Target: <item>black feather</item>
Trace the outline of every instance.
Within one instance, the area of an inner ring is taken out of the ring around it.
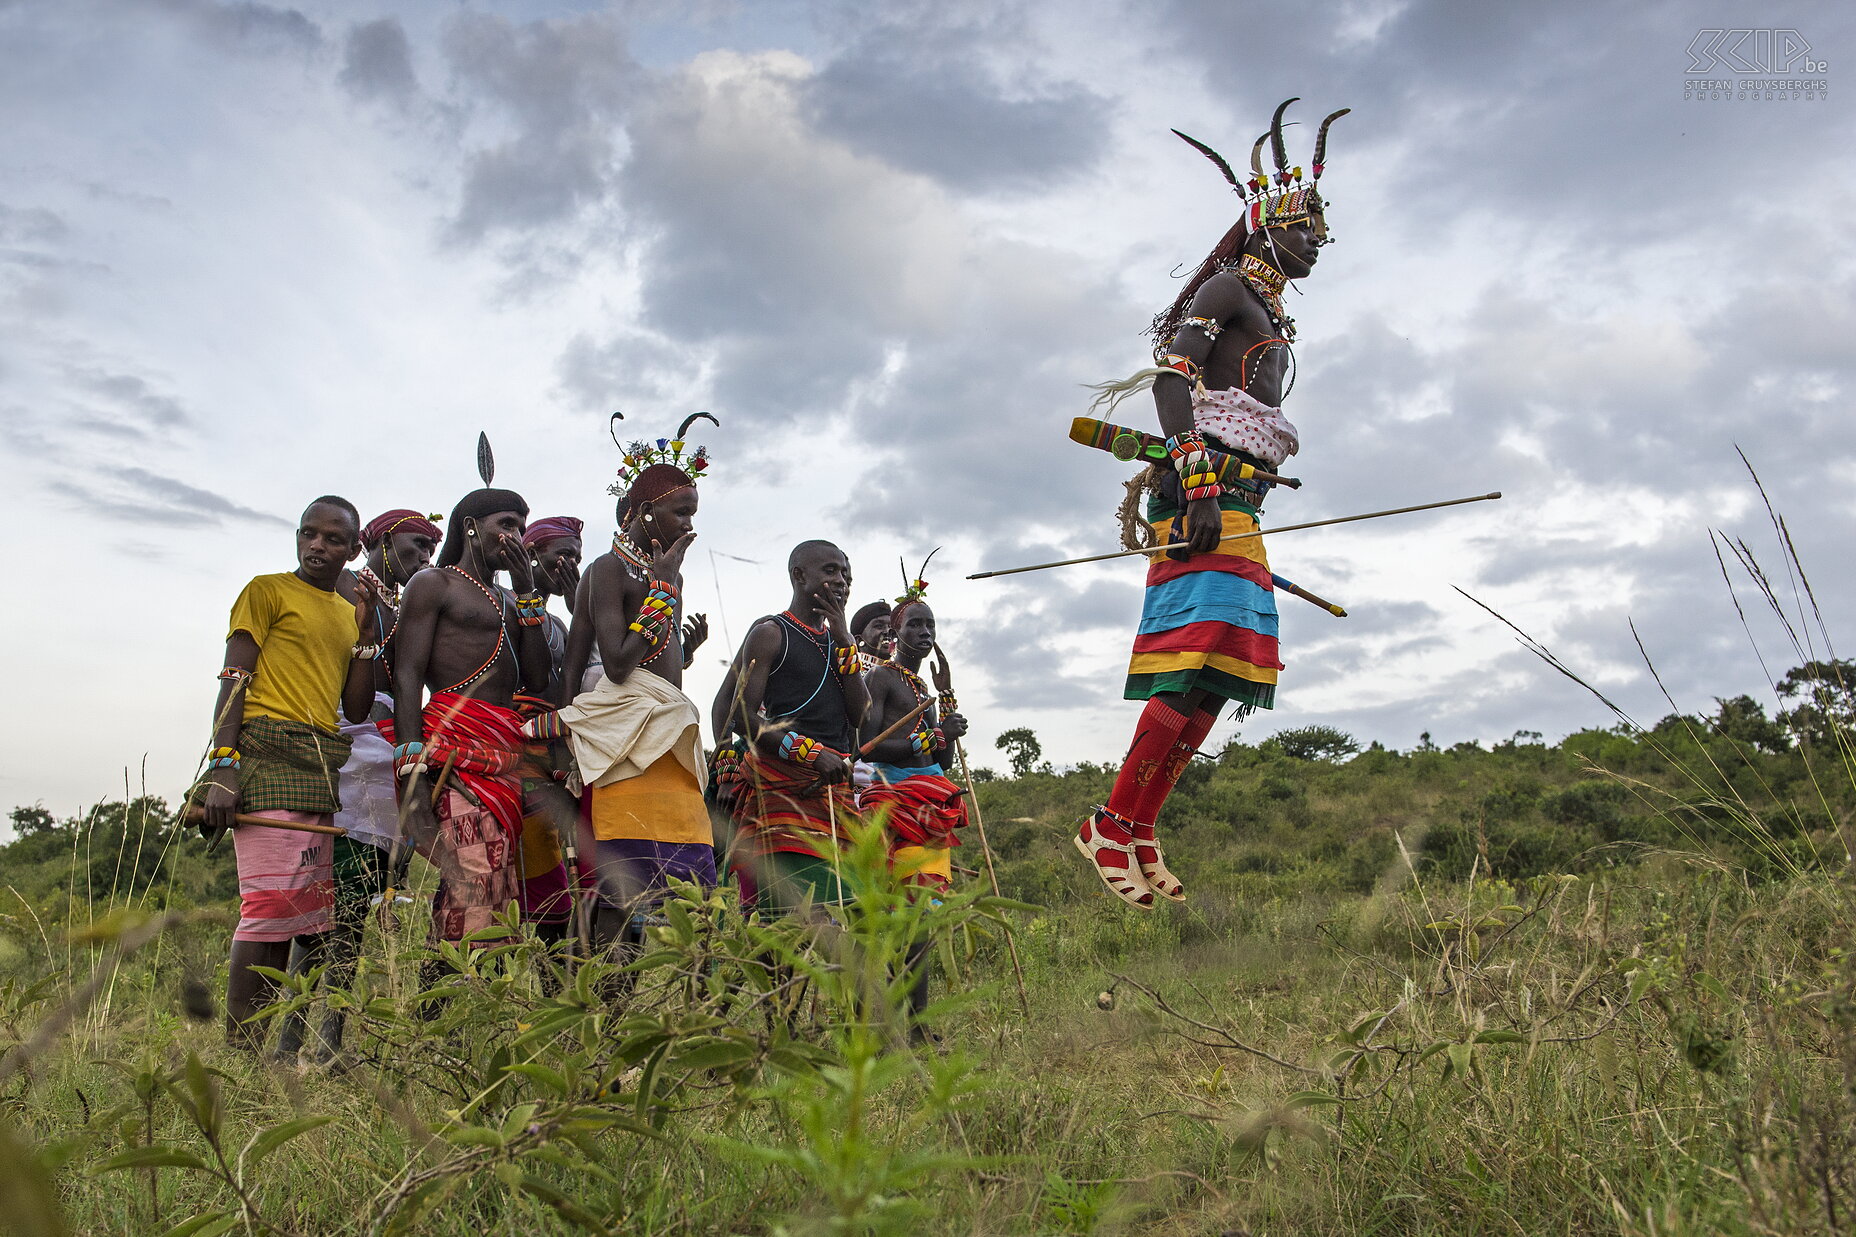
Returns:
[[[705,411],[693,414],[685,418],[679,427],[675,436],[676,441],[686,441],[688,428],[699,419],[705,419],[719,428],[719,421],[712,415]]]
[[[483,485],[487,488],[492,485],[495,468],[494,458],[486,432],[480,432],[477,447],[477,466]]]
[[[1240,182],[1227,161],[1217,152],[1205,144],[1174,128],[1173,131],[1176,135],[1203,154],[1216,165],[1230,184],[1235,188],[1240,188]]]
[[[1325,162],[1325,152],[1329,127],[1334,121],[1350,112],[1351,108],[1343,108],[1325,117],[1319,128],[1312,161],[1314,169],[1314,175],[1317,179]]]
[[[1278,173],[1286,173],[1288,169],[1288,162],[1284,140],[1282,134],[1282,120],[1287,107],[1299,100],[1299,96],[1284,101],[1276,110],[1272,120],[1270,133],[1273,159]]]

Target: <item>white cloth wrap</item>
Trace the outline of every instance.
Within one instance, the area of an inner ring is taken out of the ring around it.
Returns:
[[[1273,472],[1299,450],[1299,436],[1295,427],[1283,415],[1280,409],[1265,405],[1242,389],[1233,388],[1214,391],[1195,392],[1193,406],[1194,426],[1205,434],[1214,436],[1228,446],[1252,455]]]
[[[400,840],[396,785],[393,773],[393,748],[372,721],[342,724],[339,729],[353,741],[349,757],[338,773],[338,789],[342,807],[333,817],[333,825],[343,829],[349,838],[387,849]],[[392,698],[384,693],[375,692],[375,704],[392,708]]]
[[[557,715],[569,729],[568,741],[582,784],[599,788],[640,775],[668,751],[706,788],[707,768],[700,737],[700,714],[692,701],[670,682],[640,667],[617,685],[603,675],[593,688],[580,694]]]

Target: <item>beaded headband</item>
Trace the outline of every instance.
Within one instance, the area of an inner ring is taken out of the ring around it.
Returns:
[[[1288,106],[1299,100],[1292,98],[1279,105],[1273,116],[1270,129],[1257,139],[1251,151],[1252,177],[1241,183],[1227,161],[1209,146],[1175,129],[1174,133],[1210,159],[1247,204],[1247,221],[1251,231],[1309,221],[1318,240],[1326,241],[1325,203],[1316,186],[1325,168],[1327,135],[1332,123],[1352,110],[1346,107],[1327,116],[1319,127],[1313,153],[1311,178],[1304,184],[1302,166],[1290,167],[1283,137],[1283,116]],[[1275,170],[1274,177],[1263,168],[1262,151],[1266,142],[1270,144]]]
[[[692,484],[701,480],[708,466],[707,446],[699,446],[689,455],[684,455],[687,431],[696,420],[705,419],[719,426],[719,422],[708,412],[695,413],[684,419],[673,437],[656,439],[654,443],[642,439],[622,443],[617,434],[618,423],[624,415],[616,411],[611,418],[610,428],[614,441],[625,454],[617,471],[618,480],[606,489],[609,494],[623,498],[646,470],[656,465],[665,465],[678,469],[688,475]]]

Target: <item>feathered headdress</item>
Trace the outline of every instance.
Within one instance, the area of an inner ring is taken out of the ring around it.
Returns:
[[[1251,154],[1251,178],[1241,182],[1227,161],[1212,148],[1175,128],[1174,133],[1210,159],[1246,203],[1248,226],[1253,230],[1309,221],[1318,240],[1327,241],[1324,200],[1316,187],[1325,167],[1327,135],[1332,123],[1352,110],[1346,107],[1327,116],[1319,127],[1313,153],[1312,174],[1304,184],[1303,167],[1289,165],[1283,133],[1283,118],[1287,108],[1299,99],[1292,98],[1277,106],[1269,129],[1255,141]],[[1275,171],[1273,175],[1263,169],[1262,154],[1266,142],[1270,147]]]
[[[912,578],[901,560],[899,565],[904,585],[903,593],[897,598],[891,612],[892,626],[899,629],[902,622],[902,615],[909,605],[925,601],[925,595],[928,585],[925,579],[926,568],[940,547],[935,547]]]

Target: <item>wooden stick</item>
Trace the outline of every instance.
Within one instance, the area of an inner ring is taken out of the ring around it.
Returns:
[[[1277,590],[1289,593],[1312,603],[1338,617],[1344,618],[1348,616],[1345,609],[1295,585],[1294,583],[1279,575],[1272,574],[1272,583]]]
[[[238,812],[234,818],[239,826],[252,826],[346,837],[346,831],[338,827],[285,821]],[[207,817],[203,809],[197,809],[188,813],[186,818],[189,823],[203,822]]]
[[[1500,491],[1487,494],[1278,527],[1230,534],[1219,538],[1219,542],[1242,539],[1371,519],[1501,498]],[[1094,555],[972,574],[965,578],[975,580],[1114,559],[1137,555],[1156,555],[1182,548],[1189,548],[1189,542],[1175,542],[1164,545]]]
[[[978,801],[961,742],[957,739],[954,744],[955,755],[972,800],[972,813],[980,841],[991,888],[995,897],[1002,897],[993,858]],[[1008,947],[1009,957],[1014,971],[1023,1014],[1029,1020],[1030,1010],[1023,972],[1010,923],[1002,919],[1001,923]]]
[[[867,758],[876,746],[888,739],[904,726],[918,719],[934,701],[935,697],[929,697],[919,702],[915,708],[896,721],[880,734],[860,747],[857,754],[861,758]]]

